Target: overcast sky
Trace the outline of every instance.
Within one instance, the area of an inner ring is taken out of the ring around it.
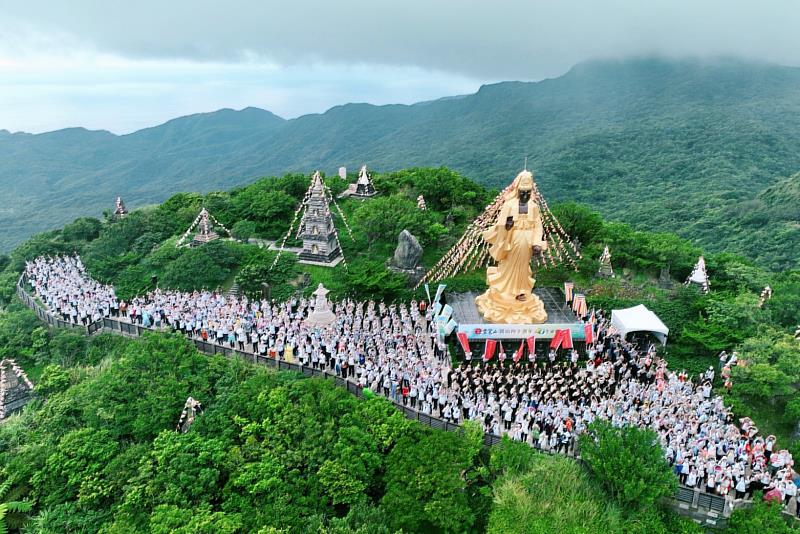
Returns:
[[[182,115],[228,107],[258,106],[289,118],[348,102],[407,103],[475,91],[483,83],[505,80],[538,80],[563,74],[574,64],[588,59],[656,54],[672,56],[738,56],[800,66],[800,0],[493,0],[328,0],[275,2],[268,0],[0,0],[0,130],[39,132],[76,125],[125,133]]]

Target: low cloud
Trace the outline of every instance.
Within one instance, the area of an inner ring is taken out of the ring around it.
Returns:
[[[70,2],[33,0],[0,7],[0,15],[6,34],[48,35],[51,42],[80,43],[101,52],[139,59],[187,59],[195,61],[266,62],[289,66],[313,63],[360,63],[409,66],[449,72],[480,79],[536,79],[560,74],[574,64],[590,58],[650,54],[677,55],[732,55],[790,64],[800,64],[800,4],[792,0],[741,1],[651,0],[567,0],[560,2],[534,0],[478,1],[408,0],[400,3],[363,0],[273,2],[261,0],[169,0],[140,0],[136,2],[76,0]],[[16,47],[47,46],[47,41],[23,44]]]

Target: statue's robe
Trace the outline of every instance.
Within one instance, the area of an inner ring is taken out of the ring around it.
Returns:
[[[539,206],[532,199],[527,202],[527,213],[519,214],[519,198],[513,198],[504,204],[495,224],[483,234],[485,241],[491,245],[489,252],[498,263],[497,267],[489,269],[487,273],[487,285],[505,296],[515,297],[521,294],[530,295],[534,285],[534,281],[530,264],[534,246],[539,246],[544,250],[548,245],[543,239],[544,230]],[[513,226],[507,230],[505,226],[509,216],[513,218]]]

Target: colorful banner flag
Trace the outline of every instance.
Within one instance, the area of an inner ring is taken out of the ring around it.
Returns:
[[[485,345],[485,349],[483,357],[484,361],[488,362],[488,361],[492,359],[494,355],[496,346],[498,341],[492,339],[488,339]]]
[[[525,342],[521,340],[520,345],[513,358],[513,360],[515,363],[519,362],[523,354]]]
[[[452,315],[453,310],[452,306],[448,305],[445,305],[442,309],[441,315],[447,319],[449,319]]]
[[[594,329],[593,324],[589,323],[584,326],[584,331],[585,341],[587,345],[594,343]]]
[[[471,352],[467,334],[464,332],[458,332],[457,337],[462,348],[465,354]]]
[[[572,349],[573,347],[572,333],[570,329],[565,329],[564,332],[562,347],[565,349]]]
[[[534,336],[529,336],[526,340],[528,348],[529,353],[531,354],[535,353],[535,343],[536,337]]]
[[[455,320],[451,319],[446,323],[445,330],[447,335],[451,334],[454,329],[458,326]]]
[[[434,298],[434,303],[439,303],[439,301],[444,290],[446,286],[446,284],[439,284]]]
[[[573,346],[571,332],[569,329],[558,329],[555,335],[552,339],[550,345],[550,349],[557,349],[561,347],[567,349],[571,349]]]
[[[431,298],[430,290],[429,285],[428,283],[425,283],[424,286],[426,293],[429,305],[432,303]]]

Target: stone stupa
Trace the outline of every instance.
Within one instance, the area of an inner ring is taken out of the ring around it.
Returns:
[[[324,287],[322,283],[319,283],[318,287],[312,294],[315,298],[315,306],[313,310],[306,319],[306,323],[311,326],[318,326],[322,327],[330,325],[336,321],[336,317],[331,309],[330,304],[327,298],[329,291]]]

